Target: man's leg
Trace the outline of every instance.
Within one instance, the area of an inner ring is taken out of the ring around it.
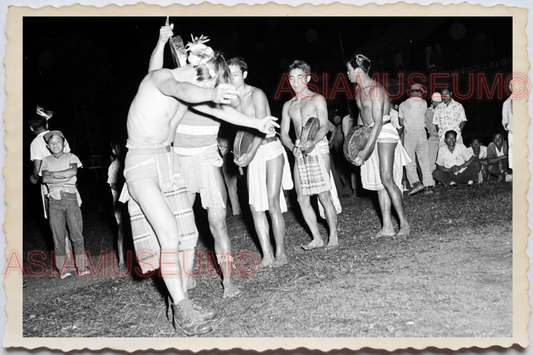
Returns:
[[[439,146],[438,138],[434,136],[432,136],[428,139],[429,159],[430,172],[432,175],[436,168],[436,162]]]
[[[444,172],[440,170],[437,169],[432,173],[434,180],[441,182],[443,186],[447,188],[450,187],[450,183],[453,182],[457,183],[457,180],[456,175],[451,172]]]
[[[469,181],[475,182],[479,174],[479,172],[481,168],[481,164],[477,161],[473,161],[464,171],[456,175],[457,177],[457,181],[460,183],[466,183],[471,182]]]
[[[418,139],[417,150],[416,152],[422,173],[423,183],[424,187],[433,187],[435,184],[432,175],[429,158],[429,148],[428,141],[426,138],[426,134],[423,128],[419,134]]]
[[[327,247],[332,248],[338,246],[337,223],[337,215],[335,207],[334,207],[331,195],[331,189],[330,191],[319,194],[318,197],[324,209],[325,214],[329,229],[329,235]],[[331,154],[323,154],[324,162],[326,167],[326,171],[330,172],[331,170],[330,164],[331,160]]]
[[[377,146],[380,163],[380,176],[382,184],[387,192],[391,202],[397,213],[400,221],[400,229],[396,235],[398,237],[407,237],[410,233],[410,227],[404,210],[402,196],[401,192],[394,182],[393,177],[394,154],[397,143],[378,143]],[[383,215],[383,220],[390,217],[390,210],[385,212],[389,214],[388,216]]]
[[[232,267],[232,260],[231,243],[228,235],[226,221],[226,207],[207,207],[208,219],[210,230],[215,242],[215,252],[222,271],[224,291],[224,298],[229,297],[233,297],[239,294],[242,291],[233,284],[231,279]],[[216,184],[216,186],[209,187],[213,189],[217,189],[222,193],[224,202],[226,202],[227,198],[225,191],[222,169],[216,167],[212,167]]]
[[[68,239],[68,235],[66,227],[66,218],[63,206],[61,201],[51,200],[49,206],[49,213],[48,217],[50,226],[52,233],[54,243],[55,261],[55,265],[61,276],[64,271],[62,268],[65,257],[66,251],[65,244],[65,240]]]
[[[300,206],[303,217],[311,232],[313,239],[307,246],[301,246],[306,250],[311,250],[316,248],[320,248],[324,247],[324,242],[321,237],[318,228],[316,215],[311,205],[310,200],[310,196],[304,195],[303,196],[297,163],[297,161],[294,166],[294,184],[295,190],[297,194],[297,199]]]
[[[266,162],[266,179],[269,202],[269,213],[271,220],[273,233],[276,245],[275,260],[273,264],[275,267],[284,265],[288,262],[285,252],[285,222],[280,205],[280,196],[282,185],[283,170],[285,162],[283,155],[281,153],[279,156]]]
[[[416,150],[417,142],[416,131],[412,132],[406,129],[404,136],[404,147],[408,155],[411,160],[412,161],[405,166],[407,178],[411,187],[417,187],[420,182],[417,171],[416,166]]]

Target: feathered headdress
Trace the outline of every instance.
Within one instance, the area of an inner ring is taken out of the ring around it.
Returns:
[[[212,48],[204,44],[210,40],[207,36],[194,37],[191,33],[192,42],[190,42],[186,45],[189,55],[188,60],[191,65],[196,66],[207,63],[209,61],[214,57],[214,52]],[[211,75],[211,68],[210,73]]]
[[[37,105],[36,109],[36,113],[41,116],[45,118],[48,120],[53,117],[53,112],[52,110],[46,111],[41,107]]]

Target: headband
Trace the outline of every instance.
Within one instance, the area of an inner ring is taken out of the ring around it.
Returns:
[[[46,111],[41,107],[37,105],[36,109],[36,113],[41,116],[47,119],[48,120],[53,117],[53,112],[52,110],[48,111]]]

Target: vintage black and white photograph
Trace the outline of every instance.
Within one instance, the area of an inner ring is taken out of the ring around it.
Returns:
[[[22,21],[22,244],[23,291],[22,337],[36,338],[513,338],[513,102],[529,96],[524,87],[529,78],[513,71],[513,16],[282,16],[182,16],[170,13],[166,16],[23,16]]]

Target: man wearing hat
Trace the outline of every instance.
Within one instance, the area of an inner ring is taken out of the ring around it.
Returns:
[[[425,117],[427,109],[427,103],[422,97],[425,93],[424,88],[419,84],[413,84],[410,89],[410,97],[399,105],[399,116],[400,126],[404,126],[404,143],[405,149],[411,160],[406,167],[406,172],[411,188],[407,195],[413,195],[427,188],[428,193],[434,185],[434,181],[431,174],[429,163],[429,155]],[[423,184],[421,183],[417,172],[416,161],[417,157],[422,172]]]
[[[437,155],[439,148],[439,140],[438,136],[437,127],[433,123],[434,115],[438,105],[442,102],[441,94],[436,92],[432,94],[431,100],[431,104],[428,108],[426,112],[426,127],[428,134],[428,142],[429,164],[431,175],[436,168],[436,163]]]

